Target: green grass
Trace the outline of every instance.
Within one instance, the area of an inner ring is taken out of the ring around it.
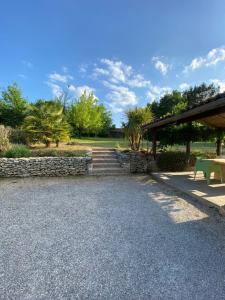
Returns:
[[[100,147],[113,148],[117,148],[119,147],[124,148],[128,148],[128,141],[124,139],[116,138],[108,138],[92,137],[90,138],[86,137],[84,138],[74,138],[73,141],[79,144],[91,147]]]
[[[87,137],[83,138],[74,138],[71,140],[78,143],[78,144],[87,146],[92,147],[96,147],[115,148],[121,148],[125,149],[129,148],[129,144],[128,140],[121,138],[109,138],[91,137],[89,138]],[[147,143],[145,140],[143,143],[143,148],[147,148]],[[141,147],[142,149],[142,145],[141,143]]]
[[[195,142],[191,144],[191,151],[194,152],[204,152],[215,153],[216,150],[216,146],[214,142]],[[186,148],[185,145],[175,145],[171,147],[170,146],[170,150],[175,151],[185,151]],[[225,152],[225,150],[223,146],[222,151],[224,154]]]
[[[120,148],[125,149],[129,148],[129,144],[128,140],[120,138],[109,138],[89,137],[91,138],[86,137],[84,138],[75,138],[72,140],[80,145],[91,147],[97,147],[116,148]],[[191,150],[194,152],[204,152],[215,153],[216,149],[216,146],[214,142],[196,142],[191,144]],[[168,150],[175,151],[185,151],[186,148],[185,145],[175,145],[171,147],[168,147]],[[147,147],[147,143],[148,142],[144,141],[142,146],[140,147],[146,149]],[[225,148],[223,152],[225,153]]]

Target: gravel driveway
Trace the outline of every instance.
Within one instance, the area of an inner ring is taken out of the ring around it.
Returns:
[[[98,177],[14,179],[0,180],[0,299],[39,299],[53,300],[60,299],[163,299],[225,299],[225,221],[211,209],[206,210],[198,204],[151,180],[147,177],[122,176],[120,177]]]

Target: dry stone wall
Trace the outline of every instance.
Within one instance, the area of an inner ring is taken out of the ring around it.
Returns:
[[[80,175],[89,174],[89,167],[91,163],[91,157],[36,157],[34,158],[0,158],[0,177],[18,177],[41,176],[59,176]]]

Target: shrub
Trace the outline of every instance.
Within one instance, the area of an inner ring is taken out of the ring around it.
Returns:
[[[161,172],[162,171],[184,171],[188,169],[189,164],[190,156],[187,156],[185,152],[175,152],[169,151],[171,152],[164,152],[160,154],[159,155],[157,158],[157,165]]]
[[[23,145],[13,145],[11,148],[3,153],[3,156],[7,158],[14,158],[27,157],[31,156],[31,151],[27,146]]]
[[[15,128],[17,129],[12,129],[10,133],[10,137],[9,138],[11,143],[14,144],[22,144],[26,145],[28,140],[28,137],[25,131],[21,129],[19,129]]]
[[[86,154],[82,151],[73,151],[65,150],[47,149],[40,149],[36,150],[32,150],[32,152],[31,156],[36,157],[72,157],[85,156]]]
[[[5,127],[4,125],[0,125],[0,152],[2,152],[8,150],[10,146],[9,135],[10,135],[10,131],[11,131],[9,127]]]

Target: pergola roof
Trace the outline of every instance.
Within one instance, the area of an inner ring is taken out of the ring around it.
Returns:
[[[156,129],[165,127],[170,125],[174,125],[188,122],[195,121],[208,125],[212,127],[223,129],[225,130],[225,93],[222,93],[210,98],[209,98],[202,103],[198,105],[190,107],[184,111],[179,114],[170,116],[163,118],[158,119],[151,123],[147,124],[142,128],[146,129]]]

